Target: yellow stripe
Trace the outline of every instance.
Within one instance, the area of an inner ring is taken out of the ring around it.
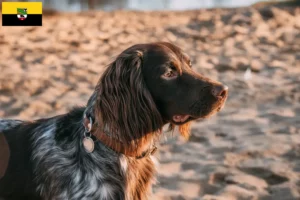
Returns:
[[[16,14],[17,16],[17,8],[27,8],[27,14],[42,14],[42,2],[2,2],[2,14]]]

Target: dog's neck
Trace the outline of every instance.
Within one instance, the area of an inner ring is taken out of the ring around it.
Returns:
[[[87,133],[92,135],[97,140],[98,140],[111,149],[117,153],[122,154],[123,154],[128,157],[133,157],[137,159],[141,159],[142,158],[147,157],[155,153],[157,149],[154,139],[147,144],[142,146],[142,148],[136,149],[130,146],[135,145],[133,144],[129,146],[129,147],[117,138],[112,134],[110,134],[108,130],[105,129],[105,125],[101,132],[100,130],[99,132],[99,128],[97,123],[94,123],[94,121],[93,117],[88,115],[85,112],[83,120],[83,124]]]

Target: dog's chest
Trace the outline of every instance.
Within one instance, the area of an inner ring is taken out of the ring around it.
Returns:
[[[155,167],[154,160],[155,158],[150,156],[141,159],[129,158],[128,158],[124,156],[120,156],[120,163],[121,169],[124,174],[125,180],[125,189],[126,199],[129,200],[148,199],[147,197],[152,194],[151,193],[151,187],[155,180],[154,178],[156,170]]]
[[[32,160],[34,160],[34,170],[37,187],[37,191],[42,198],[47,200],[49,199],[64,200],[68,199],[77,200],[95,200],[105,200],[124,199],[125,195],[124,186],[125,179],[121,172],[118,156],[108,151],[101,143],[96,143],[94,152],[90,154],[84,151],[80,137],[67,141],[59,142],[53,138],[57,127],[52,123],[51,125],[40,127],[34,137]]]
[[[93,154],[90,158],[75,160],[65,158],[57,160],[48,161],[41,163],[37,167],[36,172],[38,180],[38,191],[40,192],[44,199],[64,199],[81,200],[85,199],[96,200],[104,200],[124,199],[125,194],[124,185],[125,180],[121,173],[118,162],[94,155]]]
[[[32,158],[34,161],[34,170],[37,186],[37,192],[45,199],[63,199],[82,200],[86,199],[91,200],[116,200],[121,199],[132,200],[147,199],[150,189],[154,179],[155,172],[155,168],[152,156],[140,159],[130,158],[118,155],[110,150],[99,142],[95,143],[95,149],[93,153],[89,153],[85,152],[82,143],[81,137],[74,137],[69,140],[57,141],[54,136],[58,126],[54,123],[50,123],[37,129],[33,137],[33,147]]]
[[[39,193],[40,191],[44,199],[69,199],[80,200],[84,199],[91,200],[95,199],[104,200],[115,200],[119,199],[134,200],[147,199],[150,194],[152,184],[154,179],[155,169],[154,163],[150,157],[137,160],[121,156],[117,160],[120,162],[107,162],[102,158],[97,158],[97,156],[93,155],[91,161],[85,160],[80,164],[71,165],[62,166],[62,164],[57,163],[55,164],[47,170],[41,166],[39,167],[45,171],[49,171],[47,175],[44,173],[41,178],[38,187]],[[50,166],[47,163],[46,166]],[[68,162],[71,164],[72,161]]]

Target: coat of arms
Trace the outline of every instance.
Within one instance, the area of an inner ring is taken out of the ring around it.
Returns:
[[[25,20],[27,17],[27,8],[17,8],[17,15],[18,19],[23,20]]]

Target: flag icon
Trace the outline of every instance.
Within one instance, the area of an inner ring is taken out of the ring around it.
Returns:
[[[2,2],[2,26],[42,26],[42,2]]]

